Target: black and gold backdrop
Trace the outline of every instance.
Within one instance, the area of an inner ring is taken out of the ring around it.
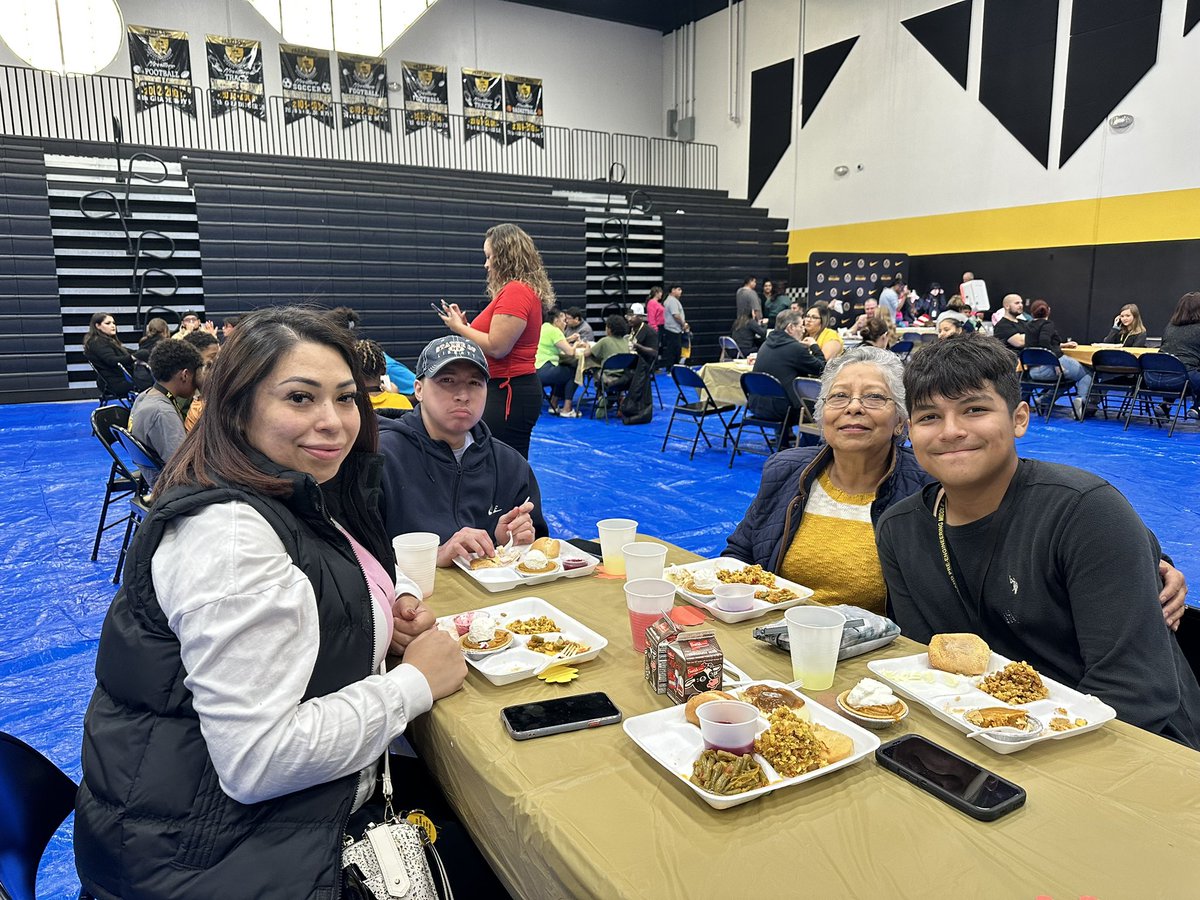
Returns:
[[[206,38],[206,53],[209,78],[211,116],[218,117],[235,110],[241,110],[261,119],[266,118],[262,48],[261,41],[208,34]]]
[[[325,51],[287,44],[279,44],[285,125],[307,117],[333,128],[333,101],[329,54]]]
[[[165,104],[176,108],[188,115],[195,117],[195,105],[190,66],[190,53],[187,32],[134,25],[128,25],[128,42],[134,89],[135,111],[140,112]]]
[[[505,75],[504,80],[505,110],[505,129],[506,143],[511,144],[523,138],[527,139],[540,148],[544,148],[543,111],[543,84],[541,79],[527,78],[519,76]]]
[[[839,253],[810,253],[807,269],[808,301],[810,305],[820,301],[829,302],[836,312],[840,303],[840,316],[844,319],[861,311],[867,299],[873,297],[877,300],[881,290],[897,280],[904,280],[907,274],[909,261],[907,255],[900,253],[880,253],[843,252]]]

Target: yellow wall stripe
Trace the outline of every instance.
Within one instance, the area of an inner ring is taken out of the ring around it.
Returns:
[[[1181,190],[916,217],[793,230],[789,234],[789,264],[806,263],[811,252],[834,251],[904,252],[910,256],[1084,245],[1136,243],[1200,238],[1200,189]]]

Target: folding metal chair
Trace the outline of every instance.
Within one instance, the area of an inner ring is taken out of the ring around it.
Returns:
[[[801,404],[803,413],[797,427],[799,431],[813,436],[819,440],[822,434],[820,425],[815,418],[815,406],[820,393],[821,383],[820,378],[796,377],[792,382],[792,391]]]
[[[1187,368],[1181,360],[1169,353],[1158,352],[1144,354],[1138,357],[1140,380],[1125,418],[1124,429],[1127,429],[1139,403],[1146,412],[1146,417],[1159,427],[1162,419],[1170,419],[1168,437],[1172,436],[1181,413],[1188,407],[1186,401],[1190,391]]]
[[[634,353],[618,353],[604,359],[598,369],[592,373],[592,384],[594,388],[592,418],[596,418],[603,401],[604,421],[608,421],[610,409],[619,404],[624,391],[623,387],[614,388],[609,386],[609,382],[614,380],[612,376],[631,370],[638,360]],[[586,398],[581,396],[580,407]]]
[[[115,446],[120,447],[125,466],[136,478],[139,487],[130,495],[130,514],[127,518],[125,534],[113,578],[114,585],[119,582],[128,547],[136,526],[140,524],[149,512],[150,504],[150,484],[162,469],[163,463],[154,451],[148,448],[137,439],[125,427],[115,426],[111,429],[117,438]]]
[[[1025,348],[1020,353],[1021,374],[1020,379],[1022,398],[1033,403],[1042,411],[1043,421],[1048,421],[1055,404],[1060,397],[1078,397],[1074,382],[1067,381],[1058,359],[1050,350],[1043,348]],[[1036,378],[1030,373],[1037,368],[1052,368],[1056,374],[1050,378],[1040,377]],[[1049,402],[1045,398],[1048,390],[1050,395]],[[1076,416],[1073,408],[1072,417]]]
[[[50,839],[74,806],[77,785],[41,753],[9,734],[0,732],[0,795],[3,799],[4,814],[0,818],[0,897],[10,897],[14,900],[35,900],[35,884],[39,861]]]
[[[111,505],[116,501],[136,491],[138,487],[138,480],[114,451],[112,446],[116,441],[115,427],[128,428],[129,410],[120,404],[97,407],[91,414],[92,433],[100,442],[111,459],[111,463],[103,502],[91,556],[92,562],[97,559],[99,546],[104,532],[125,523],[129,514],[114,522],[107,522],[107,516]]]
[[[671,373],[678,392],[677,400],[672,412],[660,452],[664,452],[677,416],[684,416],[692,419],[696,427],[696,433],[693,439],[689,460],[693,459],[700,438],[703,437],[710,450],[713,445],[703,427],[704,420],[715,415],[721,423],[723,429],[722,448],[730,437],[730,426],[723,417],[726,412],[735,413],[737,407],[733,404],[720,404],[715,401],[710,390],[698,373],[685,366],[675,365]],[[686,392],[690,390],[697,396],[693,401]]]
[[[1136,356],[1125,350],[1108,349],[1095,351],[1090,364],[1095,376],[1085,401],[1085,406],[1093,406],[1093,397],[1107,420],[1108,400],[1111,395],[1116,394],[1121,396],[1121,404],[1116,414],[1118,418],[1124,418],[1127,413],[1140,384],[1141,369]]]
[[[910,340],[900,340],[890,348],[902,361],[906,361],[908,357],[911,353],[914,347],[914,342]]]
[[[721,351],[720,362],[724,362],[730,359],[738,359],[744,357],[740,348],[731,336],[720,336],[718,340]]]
[[[741,416],[731,423],[730,429],[733,434],[733,445],[729,462],[730,469],[736,456],[741,451],[740,440],[745,427],[758,428],[765,442],[768,456],[781,449],[795,417],[792,410],[791,399],[784,388],[774,376],[763,372],[742,373],[740,381],[743,392],[746,396],[746,404],[742,409]],[[782,418],[754,413],[752,406],[754,399],[783,401],[789,408]],[[774,437],[768,434],[768,429],[774,432]]]

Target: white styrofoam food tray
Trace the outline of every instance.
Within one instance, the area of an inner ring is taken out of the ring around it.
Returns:
[[[891,684],[895,691],[928,709],[936,716],[966,734],[977,729],[962,716],[966,712],[975,708],[1009,706],[1025,710],[1042,721],[1045,727],[1041,735],[1017,742],[999,741],[984,732],[975,738],[998,754],[1011,754],[1045,741],[1064,739],[1095,730],[1115,718],[1115,710],[1094,696],[1083,694],[1039,673],[1049,692],[1049,698],[1024,704],[1008,704],[978,689],[978,685],[984,676],[966,676],[936,670],[930,666],[927,652],[906,657],[871,660],[866,664],[874,674]],[[1086,719],[1086,725],[1059,732],[1051,730],[1048,723],[1055,717]],[[1005,657],[993,652],[985,675],[998,671],[1011,661]]]
[[[681,586],[676,586],[677,594],[691,604],[701,608],[721,621],[732,624],[760,617],[772,611],[780,611],[804,602],[814,594],[812,590],[776,575],[775,586],[790,589],[798,595],[793,599],[774,604],[755,598],[750,610],[735,612],[728,612],[717,607],[714,596],[699,594],[685,589]],[[721,557],[711,560],[705,560],[668,567],[665,576],[672,571],[687,571],[693,573],[700,571],[715,571],[719,569],[737,569],[746,568],[747,564],[739,560]]]
[[[475,612],[486,612],[493,616],[503,629],[506,622],[544,616],[554,620],[560,629],[557,633],[568,639],[588,646],[588,651],[559,660],[526,648],[529,636],[514,633],[512,645],[508,648],[477,660],[467,657],[467,663],[494,684],[504,685],[535,676],[542,668],[559,662],[572,665],[596,658],[609,642],[603,637],[539,597],[526,597],[479,609]],[[456,633],[451,615],[439,619],[451,633]]]
[[[455,564],[487,591],[496,592],[538,585],[562,578],[575,578],[592,574],[601,560],[588,554],[565,541],[561,541],[560,557],[556,560],[558,564],[553,571],[536,575],[523,575],[513,566],[472,570],[468,561],[459,556],[454,559]],[[583,559],[587,565],[571,569],[565,569],[560,563],[565,559]],[[523,553],[529,549],[529,544],[515,548]]]
[[[880,740],[872,733],[807,698],[803,693],[795,692],[805,699],[813,721],[853,738],[854,750],[846,759],[792,778],[781,778],[765,759],[755,753],[754,758],[762,767],[770,782],[766,786],[737,794],[721,795],[704,790],[690,781],[693,764],[705,747],[699,729],[685,720],[685,707],[681,705],[626,719],[622,725],[628,736],[657,763],[678,778],[713,808],[724,809],[740,805],[775,791],[813,780],[858,762],[880,746]],[[752,683],[775,687],[787,687],[779,681],[764,680]],[[764,716],[760,716],[757,734],[767,730],[768,722]],[[750,684],[744,684],[733,690],[737,694]]]

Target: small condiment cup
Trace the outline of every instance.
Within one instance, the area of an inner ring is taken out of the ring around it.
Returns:
[[[752,753],[759,722],[758,709],[749,703],[733,700],[714,700],[700,706],[696,711],[705,748],[723,750],[738,755]]]
[[[724,612],[738,612],[747,611],[753,608],[757,586],[751,584],[723,583],[716,586],[713,591],[715,605]]]

